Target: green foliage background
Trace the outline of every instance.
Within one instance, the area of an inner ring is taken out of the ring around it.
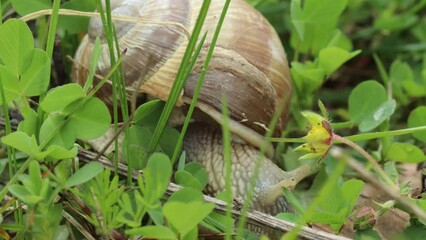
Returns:
[[[120,58],[114,59],[112,71],[96,86],[91,80],[83,87],[70,82],[71,62],[66,58],[73,55],[83,32],[87,30],[88,18],[57,15],[58,8],[92,12],[100,2],[95,0],[54,1],[50,0],[0,0],[3,23],[0,27],[0,91],[3,116],[6,120],[6,128],[0,133],[2,142],[0,167],[5,179],[0,194],[2,200],[1,237],[7,238],[11,232],[18,237],[38,239],[68,239],[73,233],[81,237],[90,231],[67,227],[67,223],[81,217],[97,229],[91,233],[106,238],[118,233],[128,237],[140,235],[153,238],[172,239],[192,239],[197,237],[199,222],[213,231],[231,233],[233,221],[229,212],[224,216],[212,212],[214,205],[203,200],[201,192],[207,182],[207,173],[199,164],[184,164],[185,154],[180,155],[180,133],[165,125],[168,113],[174,106],[173,102],[150,101],[138,108],[130,125],[126,130],[125,147],[123,155],[131,169],[144,169],[145,175],[132,182],[130,173],[127,182],[118,178],[117,160],[114,174],[96,162],[84,165],[74,162],[79,143],[102,135],[112,121],[117,122],[117,114],[111,119],[107,107],[93,95],[111,75],[118,81],[122,75],[119,70]],[[251,4],[266,16],[277,31],[286,49],[293,81],[293,98],[289,121],[284,134],[287,138],[304,136],[307,121],[301,114],[302,110],[319,111],[316,101],[321,100],[326,106],[333,129],[341,135],[365,134],[357,138],[358,143],[380,163],[387,175],[398,188],[400,195],[407,198],[414,205],[426,211],[426,197],[423,192],[414,194],[414,189],[407,183],[398,181],[398,164],[413,163],[421,165],[425,162],[426,132],[417,127],[426,127],[426,0],[249,0]],[[337,233],[353,214],[353,208],[365,183],[339,159],[328,157],[323,162],[320,170],[308,187],[302,185],[295,192],[283,191],[297,211],[293,213],[280,214],[278,218],[302,223],[325,223]],[[287,169],[292,169],[302,164],[293,150],[298,144],[279,143],[276,154],[279,164]],[[410,222],[400,237],[409,239],[424,233],[426,220],[410,212]],[[163,197],[172,175],[171,159],[178,162],[178,170],[174,175],[174,181],[185,187],[164,201]],[[52,17],[43,16],[27,23],[13,18],[53,7]],[[23,118],[16,131],[12,131],[9,116],[9,108],[17,108]],[[186,78],[193,60],[189,54],[197,50],[195,36],[192,46],[180,72],[182,79]],[[403,208],[397,202],[378,203],[374,218],[391,207]],[[378,233],[369,228],[355,232],[355,238],[362,239],[367,235],[377,240]],[[373,167],[357,153],[347,151],[369,170]],[[93,56],[89,75],[93,76],[99,52]],[[400,137],[392,130],[409,129]],[[135,157],[142,155],[145,161],[131,162]],[[106,30],[110,16],[108,12],[104,14]],[[152,136],[150,141],[139,138],[141,134]],[[109,34],[110,46],[113,50],[113,34]],[[28,208],[24,212],[20,204],[25,204]],[[245,237],[251,236],[249,232],[244,232]],[[225,200],[232,201],[225,193]],[[7,193],[14,197],[6,199]]]

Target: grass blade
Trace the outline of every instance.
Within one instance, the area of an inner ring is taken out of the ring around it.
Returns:
[[[58,14],[61,1],[59,0],[54,0],[52,10],[52,14],[50,20],[49,30],[48,35],[46,46],[46,51],[49,57],[52,59],[53,53],[54,44],[55,40],[56,32],[58,20]]]
[[[187,47],[180,66],[175,80],[173,85],[168,99],[161,115],[158,123],[155,129],[151,140],[147,150],[147,156],[154,152],[159,141],[162,133],[169,117],[183,88],[186,81],[184,77],[190,61],[190,58],[193,52],[202,27],[207,14],[208,9],[211,1],[209,0],[204,1],[199,14]]]
[[[232,215],[232,203],[233,199],[232,184],[232,169],[231,164],[232,166],[231,153],[231,136],[229,128],[229,114],[228,110],[227,97],[226,95],[222,95],[222,105],[223,125],[222,123],[223,147],[224,160],[225,170],[225,195],[227,204],[226,209],[226,217],[231,219]],[[231,225],[226,225],[225,239],[232,239],[232,234],[233,230]]]
[[[171,160],[173,165],[175,163],[178,157],[182,147],[185,134],[190,122],[192,114],[195,108],[195,107],[198,97],[204,79],[205,78],[200,75],[191,103],[184,121],[184,123],[178,140]],[[207,33],[205,33],[202,38],[196,50],[189,66],[186,73],[185,78],[186,79],[188,78],[190,73],[194,66],[198,57],[204,42],[207,35]]]

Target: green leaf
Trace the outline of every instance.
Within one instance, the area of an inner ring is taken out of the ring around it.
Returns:
[[[34,205],[42,201],[43,200],[42,197],[35,195],[31,194],[26,188],[20,185],[16,184],[9,186],[9,192],[25,203],[30,205]]]
[[[145,186],[147,187],[142,192],[148,205],[155,204],[163,195],[167,188],[170,181],[171,176],[172,172],[172,168],[170,160],[165,154],[159,153],[154,153],[149,159],[146,167],[144,170]]]
[[[329,76],[344,63],[350,59],[357,55],[361,52],[360,50],[352,52],[347,51],[343,49],[336,47],[329,47],[322,49],[319,53],[319,65],[325,70],[325,74]]]
[[[83,89],[83,90],[86,94],[91,87],[92,89],[94,77],[99,60],[102,50],[102,45],[101,41],[99,37],[96,37],[96,39],[93,48],[92,54],[90,60],[89,72],[85,83]]]
[[[53,89],[48,93],[40,104],[40,106],[44,111],[49,113],[54,111],[58,111],[64,108],[71,103],[80,98],[84,97],[84,93],[82,87],[75,83],[71,83],[61,86],[57,87]]]
[[[168,202],[199,202],[204,201],[204,198],[202,192],[193,188],[184,188],[172,194],[168,200]]]
[[[373,112],[369,115],[365,117],[361,123],[359,125],[359,129],[364,132],[369,131],[375,128],[390,117],[394,112],[396,108],[396,101],[393,99],[387,101],[382,104]]]
[[[2,81],[3,85],[6,102],[8,103],[16,99],[20,96],[20,88],[19,83],[17,80],[17,76],[12,73],[10,69],[5,66],[1,65],[0,66],[0,81]],[[0,98],[0,104],[2,104],[2,98]]]
[[[348,0],[335,1],[331,0],[309,0],[303,1],[303,9],[301,0],[293,0],[291,3],[291,22],[295,31],[291,38],[291,45],[296,49],[298,49],[305,54],[311,50],[315,55],[330,42],[333,36],[336,26],[338,18],[345,8],[347,4]]]
[[[17,132],[13,132],[1,138],[2,142],[5,144],[10,146],[31,156],[39,152],[38,148],[38,144],[34,135],[30,136],[24,132],[18,131]]]
[[[394,183],[397,184],[398,182],[398,172],[396,168],[395,163],[394,161],[389,161],[384,164],[384,170],[385,172]]]
[[[296,223],[299,221],[299,217],[293,213],[279,213],[276,217],[276,218],[284,220],[289,222]]]
[[[71,149],[67,149],[63,147],[56,145],[51,145],[47,148],[46,152],[48,152],[47,156],[56,160],[63,159],[69,159],[77,156],[78,152],[78,145],[74,145]]]
[[[75,132],[70,128],[66,126],[66,125],[59,129],[58,128],[65,120],[65,116],[63,115],[50,114],[46,120],[43,123],[40,129],[40,133],[39,138],[40,143],[44,143],[49,140],[49,144],[46,146],[52,145],[56,145],[61,146],[67,149],[72,147],[76,139]]]
[[[128,134],[125,135],[122,146],[123,160],[132,168],[141,170],[146,166],[146,162],[141,161],[146,158],[148,145],[152,136],[152,132],[149,127],[143,126],[133,125],[129,127]]]
[[[348,51],[348,52],[352,50],[353,46],[352,45],[351,39],[338,29],[337,28],[334,32],[333,38],[330,41],[327,46],[328,47],[337,47],[344,50]]]
[[[58,27],[66,30],[69,34],[73,34],[82,32],[86,32],[89,24],[90,18],[84,17],[69,16],[59,15],[58,20]],[[70,0],[61,5],[60,9],[68,9],[89,12],[93,12],[96,8],[96,0]]]
[[[355,233],[354,240],[380,240],[382,239],[379,233],[377,232],[373,229],[367,229],[369,230],[360,231],[356,231]]]
[[[203,220],[201,224],[205,227],[212,230],[214,232],[218,233],[222,233],[226,231],[228,229],[232,229],[235,225],[235,221],[232,217],[228,217],[222,214],[217,213],[213,211]]]
[[[21,109],[21,113],[24,119],[24,120],[19,123],[18,127],[18,131],[21,131],[27,133],[29,136],[34,135],[35,135],[37,127],[37,114],[34,110],[29,107],[24,107],[22,108]]]
[[[301,92],[305,93],[311,93],[318,89],[322,84],[325,77],[325,73],[323,69],[319,67],[315,64],[309,61],[302,63],[296,62],[292,62],[291,65],[292,66],[291,71],[293,77],[296,85],[300,90]]]
[[[347,212],[346,217],[348,217],[352,210],[364,186],[364,182],[360,180],[355,179],[351,179],[349,180],[344,182],[341,187],[342,191],[342,196],[344,197],[348,204],[347,205]]]
[[[203,188],[207,185],[208,181],[208,174],[207,172],[201,164],[197,162],[191,162],[191,163],[186,164],[184,169],[189,172],[193,176],[202,184]]]
[[[309,220],[309,222],[317,223],[332,224],[343,224],[345,221],[346,220],[344,216],[343,211],[347,212],[345,211],[347,210],[341,209],[339,211],[333,212],[315,212],[315,214],[313,214]]]
[[[70,116],[69,115],[69,120],[66,124],[66,127],[72,130],[77,138],[83,140],[87,140],[96,138],[101,136],[109,129],[111,121],[111,117],[108,109],[102,101],[97,98],[90,98],[87,102]],[[76,106],[80,102],[76,101],[64,109],[64,113],[70,113]]]
[[[20,20],[14,19],[10,19],[0,26],[0,62],[7,66],[11,71],[15,75],[19,75],[23,73],[31,62],[29,62],[27,58],[29,54],[33,51],[34,47],[34,40],[31,32],[29,28],[26,23]]]
[[[28,175],[21,175],[20,178],[21,181],[24,185],[32,194],[39,195],[42,189],[43,181],[40,169],[40,164],[36,161],[31,161],[29,165],[28,171]],[[25,177],[29,177],[30,178],[25,178]]]
[[[423,162],[426,158],[426,157],[422,150],[413,144],[407,143],[394,142],[389,148],[389,149],[386,154],[386,159],[393,161],[399,162],[414,163],[418,163]]]
[[[20,96],[24,97],[37,96],[45,92],[48,87],[50,79],[50,60],[45,51],[38,49],[33,49],[26,55],[25,59],[19,59],[19,61],[24,61],[18,64],[25,64],[25,69],[18,73],[14,73],[15,70],[13,66],[4,66],[0,65],[0,77],[4,83],[5,97],[8,102],[14,100]]]
[[[396,237],[395,239],[402,240],[419,239],[423,239],[426,234],[426,230],[422,224],[410,224],[410,226],[406,227],[403,232],[399,233]],[[379,238],[375,238],[380,240],[380,236],[377,237]]]
[[[92,162],[86,165],[85,165],[74,173],[65,183],[65,187],[69,188],[86,182],[92,179],[102,172],[103,168],[102,164],[98,162]]]
[[[403,88],[403,83],[409,81],[413,81],[413,73],[410,67],[407,63],[405,63],[398,59],[396,59],[391,65],[389,73],[389,79],[392,85],[392,92],[396,99],[398,99],[400,103],[405,104],[409,102],[408,96],[405,92]]]
[[[159,141],[159,145],[162,151],[171,158],[172,158],[180,134],[178,130],[172,127],[166,126],[163,131],[162,135]]]
[[[124,192],[121,196],[118,203],[121,208],[116,218],[119,221],[125,224],[130,227],[136,227],[140,226],[140,224],[146,211],[146,207],[143,199],[139,191],[135,190],[135,191]]]
[[[144,227],[129,229],[124,232],[126,233],[124,234],[133,236],[138,235],[144,236],[145,238],[154,239],[177,239],[177,237],[174,233],[173,231],[166,227],[162,226],[144,226]]]
[[[185,235],[195,228],[196,228],[199,223],[213,210],[215,205],[211,203],[195,202],[186,203],[180,202],[168,202],[163,206],[163,211],[164,215],[167,220],[181,235]]]
[[[23,59],[29,62],[26,69],[22,71],[21,79],[20,83],[21,95],[26,96],[37,96],[47,91],[49,84],[50,80],[50,76],[51,64],[50,59],[46,52],[40,49],[34,49],[28,54],[28,59]]]
[[[159,100],[153,100],[143,104],[136,109],[133,120],[135,124],[142,125],[156,125],[163,109],[165,104],[163,101]]]
[[[403,14],[388,14],[387,10],[382,12],[385,12],[375,19],[374,26],[374,27],[382,30],[391,31],[395,31],[406,28],[413,25],[413,24],[417,22],[418,18],[415,14],[407,12]]]
[[[426,106],[420,106],[415,109],[409,114],[408,121],[408,127],[413,128],[413,127],[426,126]],[[413,133],[413,136],[420,141],[423,141],[421,142],[426,143],[426,135],[424,131],[420,131],[417,133]]]
[[[143,161],[147,153],[147,149],[153,134],[154,127],[145,125],[141,126],[137,125],[132,125],[129,129],[128,133],[125,137],[122,146],[123,153],[123,157],[124,161],[128,163],[132,168],[142,169],[146,166],[146,162]],[[157,147],[156,152],[164,152],[167,156],[171,157],[175,148],[177,140],[179,137],[179,133],[176,129],[166,126],[160,139],[160,143]]]
[[[53,238],[53,239],[58,240],[65,240],[69,239],[69,236],[70,234],[68,230],[68,226],[66,225],[60,225],[57,229]],[[61,217],[62,215],[62,210],[61,212]]]
[[[197,189],[201,191],[204,188],[198,179],[197,179],[188,172],[184,170],[180,170],[176,172],[174,177],[177,184],[178,184],[184,187],[191,187]]]
[[[13,8],[17,11],[20,16],[23,16],[33,12],[40,11],[38,10],[50,9],[51,7],[51,0],[30,0],[32,1],[24,0],[12,0],[10,1],[12,4]]]
[[[351,93],[349,97],[348,106],[349,115],[354,122],[360,124],[364,121],[368,122],[363,124],[363,129],[369,129],[380,121],[375,121],[375,114],[378,110],[378,115],[382,116],[381,112],[379,111],[380,107],[386,107],[385,110],[387,109],[387,105],[383,106],[387,99],[386,92],[383,86],[378,82],[373,80],[369,80],[361,83],[354,88]],[[367,124],[373,117],[373,124]],[[382,117],[379,117],[378,120],[382,119]]]
[[[158,206],[158,208],[151,208],[147,210],[147,212],[149,216],[155,225],[163,225],[164,221],[164,217],[162,213],[162,206]]]

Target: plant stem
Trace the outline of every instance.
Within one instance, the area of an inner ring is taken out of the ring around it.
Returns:
[[[366,133],[348,136],[345,136],[345,139],[355,142],[368,140],[381,138],[385,137],[396,136],[415,133],[415,132],[426,131],[426,126],[419,126],[421,127],[416,127],[397,130],[378,132]],[[302,143],[306,141],[302,138],[266,138],[266,140],[268,140],[272,142],[283,142],[298,143]],[[340,143],[339,139],[336,143]],[[333,124],[333,130],[334,128],[335,124],[334,126]]]
[[[355,124],[353,121],[345,121],[347,122],[331,123],[332,127],[334,130],[339,129],[350,128],[356,125]]]
[[[376,171],[388,185],[392,187],[393,190],[399,191],[399,187],[394,183],[370,154],[358,145],[355,143],[345,138],[335,134],[334,133],[332,139],[335,140],[339,141],[351,147],[356,150],[368,160],[372,165]]]
[[[421,127],[416,127],[403,129],[397,130],[379,132],[367,133],[354,135],[345,137],[347,139],[351,141],[360,141],[373,139],[391,136],[395,136],[409,134],[422,131],[426,131],[426,126],[419,126]]]
[[[204,21],[206,18],[208,9],[210,5],[211,0],[203,1],[202,6],[197,18],[192,34],[190,38],[180,65],[174,82],[171,89],[167,100],[150,142],[148,146],[147,153],[147,157],[154,152],[158,144],[166,124],[172,111],[174,108],[183,88],[185,84],[187,79],[184,78],[186,74],[186,70],[190,63],[191,57],[193,53],[203,25]],[[147,159],[143,159],[144,163],[146,163]]]
[[[232,187],[232,171],[231,148],[231,135],[229,129],[229,114],[227,102],[227,96],[222,94],[222,107],[223,121],[222,125],[223,145],[223,151],[225,170],[225,189],[227,206],[226,217],[231,219],[232,215],[232,202],[233,198]],[[232,226],[227,224],[225,234],[225,239],[228,240],[232,239]]]
[[[352,158],[346,158],[347,165],[353,169],[361,175],[365,179],[369,182],[375,187],[385,192],[388,196],[397,201],[412,213],[421,219],[426,221],[426,212],[414,203],[414,201],[410,201],[407,197],[403,196],[397,190],[390,188],[382,183],[382,182],[377,180],[374,175],[373,175],[368,171],[360,164]],[[335,148],[329,153],[337,158],[341,158],[342,152],[337,150],[340,148]]]
[[[55,39],[57,26],[58,20],[58,14],[61,1],[59,0],[54,0],[52,10],[52,14],[50,20],[49,30],[48,35],[46,47],[46,51],[50,59],[52,59],[54,46]]]

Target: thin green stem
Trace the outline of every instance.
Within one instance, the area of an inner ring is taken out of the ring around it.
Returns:
[[[223,121],[222,125],[223,145],[223,151],[225,170],[225,189],[227,206],[226,207],[226,217],[230,219],[232,216],[232,201],[233,197],[232,188],[232,169],[231,164],[232,166],[231,153],[231,137],[229,129],[229,114],[227,100],[227,96],[222,94],[222,107]],[[228,225],[226,227],[225,239],[229,240],[232,239],[232,226]]]
[[[10,134],[12,131],[10,118],[9,113],[9,109],[8,104],[5,97],[3,83],[4,79],[0,80],[0,92],[2,104],[2,108],[5,119],[5,125],[6,135]],[[9,176],[14,176],[16,171],[17,167],[16,157],[14,149],[8,145],[7,144],[6,148],[8,159],[8,166]],[[21,217],[22,215],[18,213],[19,214],[15,214],[15,218],[16,222],[21,223]],[[0,197],[1,200],[5,197]],[[19,200],[18,203],[19,205]]]
[[[180,66],[178,70],[177,75],[172,87],[164,108],[162,112],[158,123],[155,129],[147,150],[147,158],[152,153],[153,153],[157,146],[169,117],[179,97],[185,83],[186,83],[186,79],[184,79],[188,65],[189,63],[202,27],[207,14],[208,9],[210,5],[211,0],[207,0],[202,2],[203,3],[195,25],[187,47]]]
[[[379,132],[366,133],[348,136],[345,136],[345,138],[351,141],[356,142],[369,140],[381,138],[385,137],[396,136],[415,133],[418,132],[422,131],[426,131],[426,126],[419,126],[421,127],[416,127],[398,130],[395,130]],[[274,138],[270,137],[272,138],[264,138],[267,140],[273,142],[283,142],[298,143],[302,143],[306,141],[302,138]],[[337,138],[335,143],[341,143]],[[334,130],[334,126],[333,124],[333,128]]]
[[[217,25],[209,47],[203,66],[202,70],[199,77],[197,85],[195,89],[193,97],[183,126],[181,132],[179,139],[172,158],[172,164],[176,161],[179,153],[182,146],[183,138],[186,132],[188,126],[197,101],[198,100],[198,96],[201,90],[201,87],[204,81],[204,78],[208,69],[208,68],[220,31],[229,6],[229,0],[225,4],[222,11]],[[206,37],[207,33],[206,32],[203,36],[195,53],[191,63],[187,70],[185,78],[187,78],[191,72],[193,67],[200,52]]]
[[[195,108],[202,85],[204,80],[205,72],[206,68],[203,68],[203,72],[200,75],[194,92],[193,97],[183,124],[180,135],[178,140],[171,160],[173,165],[174,164],[179,156],[183,144],[183,140],[187,129],[189,125],[193,112]],[[207,35],[207,31],[203,36],[196,51],[194,55],[191,63],[187,71],[187,77],[190,74],[195,64],[205,40],[205,39]],[[208,61],[206,57],[205,63],[207,61]]]
[[[384,171],[372,156],[366,151],[358,145],[355,143],[343,137],[334,134],[332,138],[351,147],[356,150],[362,155],[371,163],[375,170],[382,178],[386,183],[394,189],[399,191],[399,187],[394,183]]]
[[[2,189],[1,188],[0,195],[0,199],[4,199],[6,195],[8,192],[9,187],[17,181],[19,176],[25,172],[25,171],[28,167],[31,161],[34,160],[34,157],[30,156],[22,165],[14,174]]]
[[[58,20],[58,14],[61,1],[59,0],[54,0],[52,10],[52,14],[50,18],[50,22],[48,35],[46,47],[46,51],[51,60],[52,59],[54,46],[55,39],[57,26]]]
[[[331,125],[334,130],[341,129],[351,128],[355,125],[353,121],[345,121],[347,122],[331,123]]]
[[[405,128],[407,129],[396,130],[368,133],[360,134],[344,137],[347,139],[355,142],[360,141],[375,139],[384,137],[393,136],[397,136],[402,135],[416,133],[414,132],[426,131],[426,126],[419,126],[421,127]]]
[[[265,140],[272,142],[276,142],[285,143],[283,142],[290,143],[303,143],[307,141],[302,138],[275,138],[271,137],[269,138],[265,138]]]
[[[58,18],[58,14],[61,0],[54,0],[52,8],[52,13],[50,19],[50,23],[48,32],[47,41],[46,46],[45,44],[46,51],[51,61],[52,61],[53,52],[56,33]],[[45,115],[41,108],[37,108],[37,119],[38,129],[42,128],[41,127],[42,122],[44,121]],[[42,93],[39,97],[39,102],[41,102],[44,98],[46,93]],[[41,19],[40,19],[41,22],[46,21]],[[36,133],[38,139],[38,130]],[[45,45],[41,45],[41,47],[43,46]],[[44,39],[46,38],[41,38]]]
[[[113,28],[111,14],[110,0],[105,0],[105,11],[104,9],[101,0],[98,0],[98,7],[106,39],[110,57],[110,61],[111,65],[114,65],[116,61],[114,53],[115,52],[114,48],[113,37]],[[115,72],[112,76],[112,83],[113,111],[113,115],[114,131],[117,132],[118,130],[118,110],[117,93],[118,77]],[[114,159],[114,172],[116,176],[118,173],[118,151],[115,151],[113,161]],[[119,149],[118,141],[114,142],[115,149]],[[129,172],[131,169],[129,166]]]

